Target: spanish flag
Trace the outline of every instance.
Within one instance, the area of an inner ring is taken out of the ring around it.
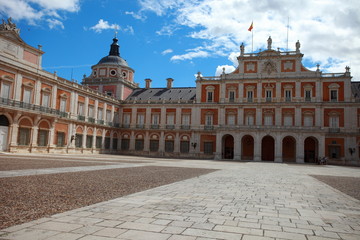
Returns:
[[[251,32],[253,28],[253,21],[248,29],[248,31],[250,31]]]

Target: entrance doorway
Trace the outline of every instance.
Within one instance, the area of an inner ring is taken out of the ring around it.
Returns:
[[[254,156],[254,141],[253,137],[249,135],[244,135],[241,142],[241,148],[242,152],[241,159],[244,160],[253,160]]]
[[[0,151],[6,151],[8,147],[8,139],[9,123],[8,118],[4,115],[0,115]]]
[[[234,139],[232,135],[225,135],[224,137],[223,135],[222,143],[223,149],[222,154],[222,158],[225,159],[233,159],[234,157]]]
[[[282,157],[284,162],[296,162],[296,141],[293,137],[289,136],[288,136],[284,138],[282,144]]]
[[[309,163],[315,163],[318,158],[318,142],[316,138],[312,137],[309,137],[305,139],[304,144],[304,162]]]
[[[275,142],[273,137],[269,136],[265,136],[262,140],[261,157],[262,161],[274,161],[275,146]]]

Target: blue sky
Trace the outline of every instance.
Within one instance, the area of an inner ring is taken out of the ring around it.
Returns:
[[[356,0],[311,0],[290,1],[286,0],[259,1],[243,0],[102,0],[10,0],[0,0],[0,14],[3,19],[11,17],[20,29],[23,40],[32,46],[43,45],[43,68],[49,72],[57,71],[59,76],[80,82],[84,74],[89,75],[92,66],[107,54],[116,30],[118,34],[121,55],[135,71],[135,80],[143,87],[145,78],[152,78],[152,87],[165,87],[167,77],[175,78],[174,87],[195,86],[195,74],[199,71],[205,76],[216,76],[224,66],[227,72],[234,71],[241,41],[246,45],[245,52],[251,52],[251,33],[247,30],[253,20],[254,24],[254,50],[264,49],[268,36],[272,36],[274,48],[287,49],[287,26],[289,18],[289,50],[295,50],[295,43],[298,39],[301,44],[301,51],[304,55],[304,64],[311,69],[315,69],[318,62],[323,72],[345,72],[345,66],[349,65],[355,80],[360,80],[360,2]]]

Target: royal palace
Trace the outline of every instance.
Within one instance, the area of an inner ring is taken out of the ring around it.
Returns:
[[[343,73],[324,73],[318,68],[312,71],[303,66],[300,42],[295,42],[295,50],[283,52],[272,48],[272,40],[269,36],[266,49],[256,53],[246,53],[244,45],[240,46],[237,70],[214,77],[203,77],[199,72],[196,78],[196,87],[172,87],[174,79],[169,78],[164,81],[165,88],[151,88],[152,79],[145,79],[145,88],[140,88],[134,80],[134,71],[120,55],[118,39],[114,38],[108,55],[91,67],[91,74],[85,76],[80,84],[62,78],[53,73],[42,70],[42,50],[28,45],[20,38],[19,31],[14,23],[3,21],[0,31],[0,151],[18,153],[94,153],[139,155],[181,158],[231,159],[236,160],[311,163],[322,157],[328,157],[331,164],[360,165],[360,82],[351,81],[350,67],[344,66]]]

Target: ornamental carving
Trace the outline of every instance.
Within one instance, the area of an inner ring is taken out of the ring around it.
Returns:
[[[0,31],[13,31],[17,34],[21,33],[20,32],[20,29],[17,28],[15,23],[13,23],[11,17],[7,19],[7,23],[3,18],[2,20],[2,24],[0,26]]]
[[[275,63],[276,62],[274,62],[270,60],[269,60],[265,62],[264,62],[262,70],[262,72],[264,72],[268,74],[271,74],[273,72],[277,72],[277,67]]]

